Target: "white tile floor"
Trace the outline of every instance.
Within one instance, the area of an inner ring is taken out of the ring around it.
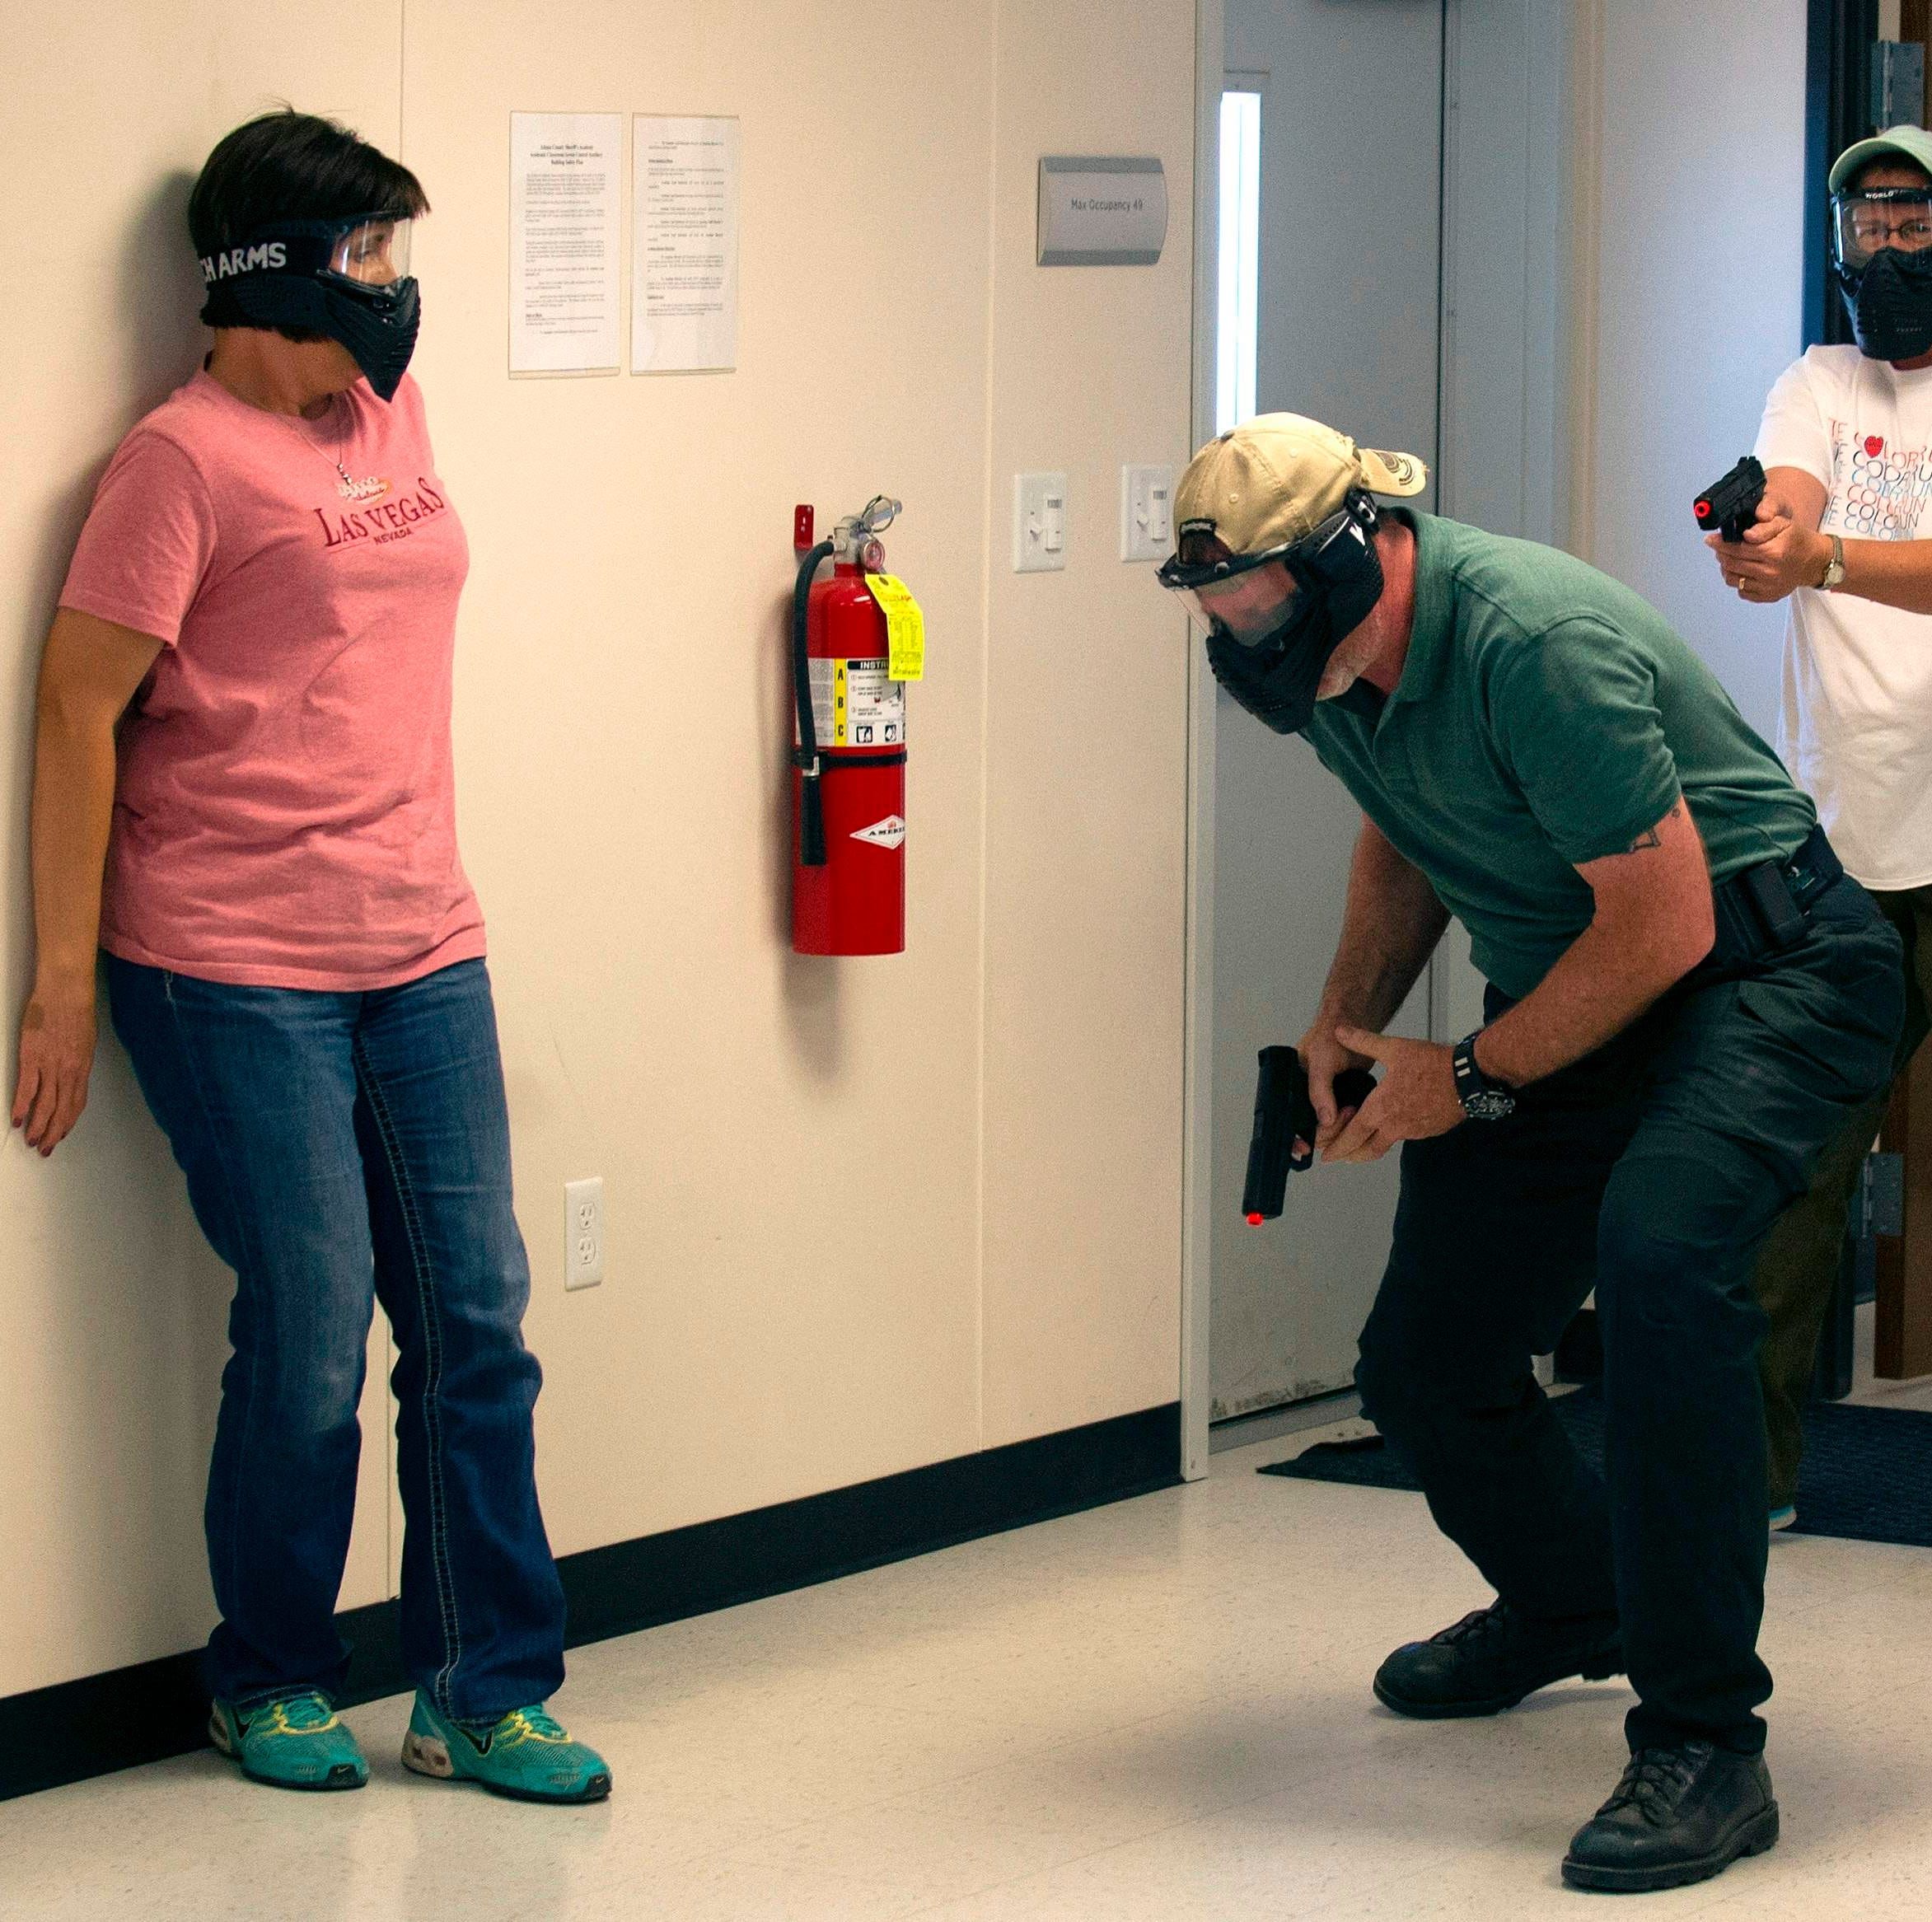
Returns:
[[[794,1919],[1094,1922],[1285,1917],[1527,1919],[1582,1912],[1555,1874],[1563,1845],[1617,1776],[1626,1692],[1619,1684],[1555,1689],[1493,1723],[1407,1724],[1376,1707],[1367,1680],[1387,1649],[1487,1599],[1476,1577],[1434,1532],[1419,1497],[1256,1476],[1320,1432],[1219,1456],[1208,1481],[574,1653],[560,1709],[612,1760],[618,1793],[595,1810],[536,1810],[407,1775],[395,1761],[407,1702],[394,1699],[351,1714],[374,1764],[371,1786],[352,1795],[305,1798],[245,1784],[211,1752],[0,1806],[0,1916],[44,1922],[533,1918]],[[1770,1756],[1785,1816],[1782,1845],[1703,1887],[1649,1899],[1643,1914],[1827,1922],[1932,1915],[1932,1553],[1793,1536],[1774,1546],[1765,1650],[1779,1678]]]

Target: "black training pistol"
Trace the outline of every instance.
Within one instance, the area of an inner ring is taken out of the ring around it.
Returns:
[[[1312,1148],[1297,1156],[1293,1151],[1296,1140],[1312,1144],[1319,1124],[1310,1096],[1307,1073],[1294,1048],[1276,1045],[1260,1050],[1258,1082],[1242,1209],[1247,1222],[1253,1226],[1279,1217],[1283,1210],[1288,1172],[1306,1170],[1312,1161]],[[1373,1077],[1364,1069],[1350,1069],[1336,1076],[1334,1091],[1338,1109],[1359,1108],[1377,1086]]]
[[[1705,531],[1719,531],[1725,542],[1735,545],[1742,540],[1745,529],[1753,524],[1766,490],[1766,477],[1761,462],[1753,456],[1747,455],[1693,503],[1698,526]]]

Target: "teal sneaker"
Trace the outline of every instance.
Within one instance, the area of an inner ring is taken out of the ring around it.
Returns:
[[[608,1796],[612,1784],[610,1768],[594,1750],[572,1739],[540,1704],[511,1711],[491,1725],[475,1724],[445,1717],[419,1690],[400,1757],[407,1769],[439,1779],[474,1781],[504,1796],[528,1801],[575,1803],[598,1801]]]
[[[339,1719],[326,1695],[312,1690],[241,1708],[218,1698],[213,1702],[208,1731],[213,1747],[237,1762],[243,1774],[251,1779],[274,1786],[306,1790],[334,1790],[362,1788],[368,1779],[367,1764],[353,1733]]]

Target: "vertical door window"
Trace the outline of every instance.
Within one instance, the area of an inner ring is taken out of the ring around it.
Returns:
[[[1222,94],[1220,129],[1219,236],[1219,279],[1217,331],[1217,433],[1224,433],[1256,413],[1258,333],[1259,217],[1261,96],[1258,91],[1231,87]]]

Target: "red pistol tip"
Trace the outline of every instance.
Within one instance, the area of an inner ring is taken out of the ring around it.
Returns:
[[[1246,1218],[1248,1224],[1251,1226],[1262,1226],[1265,1218],[1261,1213],[1249,1213]]]

